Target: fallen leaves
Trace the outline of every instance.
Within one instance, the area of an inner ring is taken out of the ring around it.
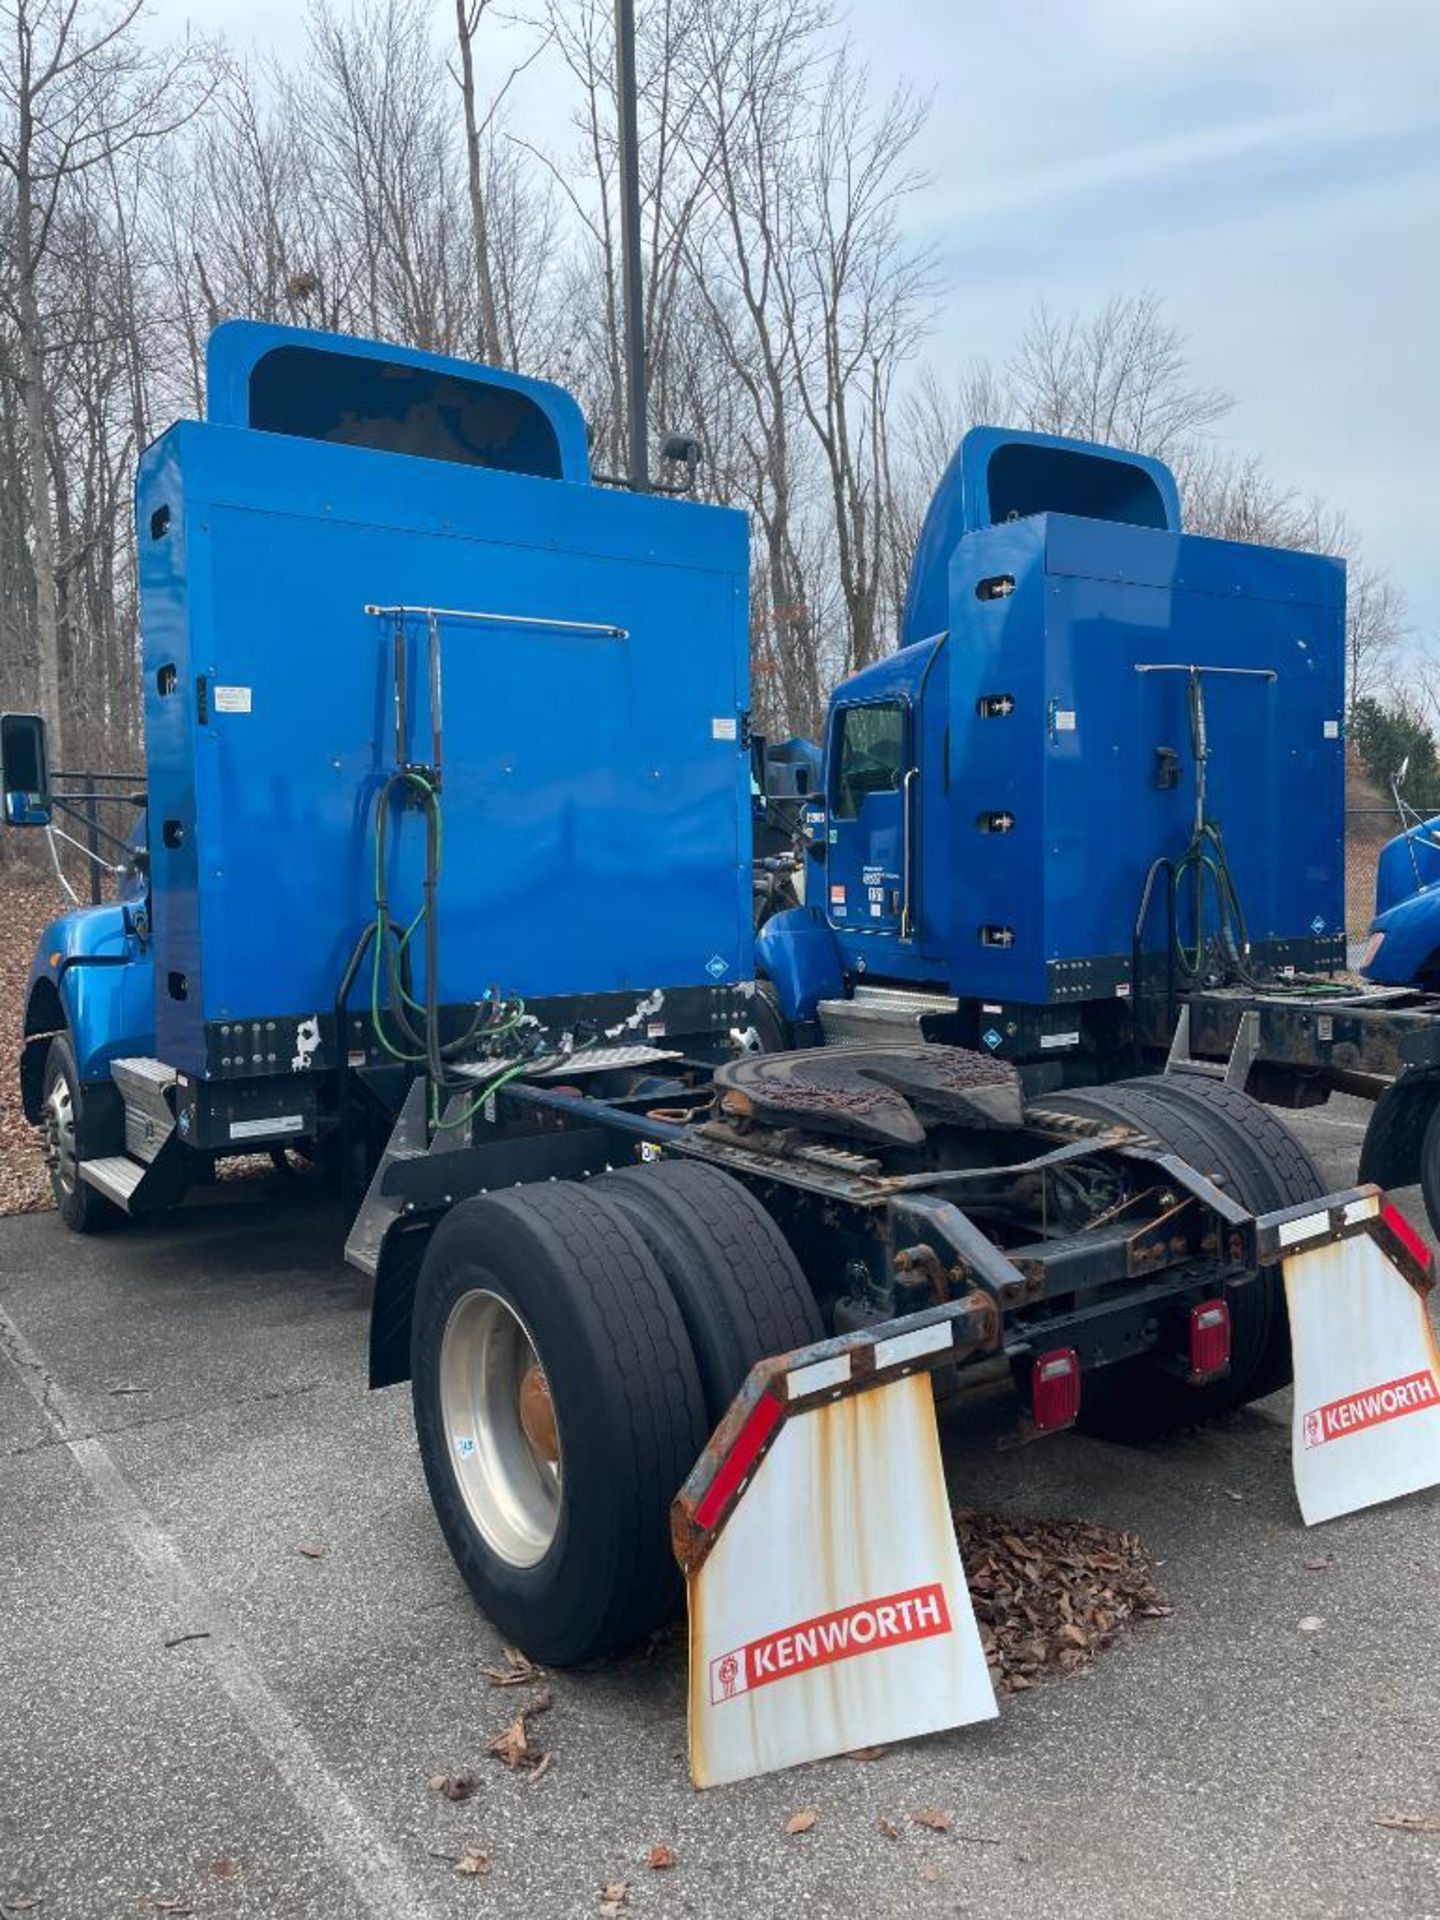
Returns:
[[[818,1809],[810,1807],[795,1812],[787,1819],[784,1830],[787,1836],[795,1836],[808,1832],[815,1826],[818,1819]]]
[[[888,1840],[897,1841],[901,1838],[901,1829],[895,1822],[885,1816],[881,1816],[877,1824],[880,1835]]]
[[[510,1687],[534,1683],[543,1678],[543,1670],[532,1662],[519,1649],[505,1645],[502,1650],[504,1665],[483,1664],[481,1671],[493,1687]]]
[[[607,1882],[601,1890],[600,1913],[607,1920],[614,1920],[628,1902],[629,1883],[623,1880]]]
[[[473,1877],[488,1873],[491,1865],[491,1857],[485,1849],[477,1845],[469,1845],[454,1862],[454,1870],[457,1874]]]
[[[226,1880],[232,1880],[239,1877],[241,1870],[241,1863],[233,1857],[225,1856],[217,1856],[209,1862],[209,1871],[215,1878]]]
[[[311,1561],[323,1558],[325,1551],[324,1545],[312,1542],[305,1542],[298,1545],[297,1552]]]
[[[23,1892],[0,1900],[0,1913],[27,1912],[42,1903],[43,1896]]]
[[[658,1844],[651,1847],[647,1856],[649,1867],[655,1871],[662,1871],[674,1868],[677,1863],[677,1855],[671,1847],[665,1844]]]
[[[1304,1570],[1314,1572],[1330,1571],[1334,1564],[1333,1557],[1327,1555],[1306,1558],[1303,1563]]]
[[[0,918],[0,1006],[8,1032],[19,1034],[30,969],[40,931],[66,907],[54,881],[36,885],[18,882],[4,886],[4,914]],[[19,1074],[12,1071],[0,1077],[0,1216],[51,1208],[53,1201],[39,1133],[24,1117]]]
[[[955,1513],[957,1538],[992,1680],[1000,1692],[1023,1692],[1047,1672],[1071,1673],[1087,1666],[1137,1618],[1167,1618],[1172,1610],[1154,1583],[1154,1564],[1137,1535],[1090,1523],[990,1514],[960,1507]]]
[[[549,1760],[534,1738],[528,1722],[549,1710],[553,1702],[549,1692],[542,1692],[515,1716],[513,1720],[490,1740],[486,1748],[487,1755],[499,1759],[509,1770],[530,1772],[535,1779],[548,1767]]]
[[[1425,1815],[1395,1811],[1377,1818],[1376,1825],[1389,1830],[1423,1834],[1440,1833],[1440,1815]]]
[[[477,1779],[469,1775],[436,1774],[428,1780],[429,1790],[442,1795],[451,1802],[462,1802],[472,1797],[479,1787]]]

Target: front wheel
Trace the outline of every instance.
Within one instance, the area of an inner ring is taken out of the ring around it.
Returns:
[[[617,1207],[586,1188],[560,1182],[471,1199],[456,1206],[435,1231],[418,1277],[412,1333],[412,1392],[418,1443],[436,1514],[455,1562],[479,1605],[504,1636],[544,1663],[563,1666],[618,1651],[667,1621],[679,1600],[679,1578],[669,1544],[669,1506],[707,1439],[704,1400],[684,1325],[654,1256]]]
[[[70,1041],[63,1033],[50,1040],[42,1082],[41,1117],[45,1156],[57,1212],[65,1226],[76,1233],[95,1233],[116,1224],[123,1215],[111,1202],[82,1179],[79,1172],[84,1104],[84,1094]]]

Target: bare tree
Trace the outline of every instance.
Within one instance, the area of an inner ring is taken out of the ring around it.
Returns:
[[[204,49],[151,52],[132,33],[141,0],[111,10],[84,6],[81,0],[5,0],[0,7],[0,168],[14,185],[7,298],[16,338],[24,417],[40,703],[51,726],[54,759],[63,760],[67,716],[62,701],[60,598],[57,571],[54,476],[47,450],[47,354],[52,346],[41,281],[57,237],[67,194],[82,177],[166,136],[190,119],[206,94]]]

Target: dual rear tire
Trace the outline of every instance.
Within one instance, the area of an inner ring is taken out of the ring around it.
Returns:
[[[458,1204],[437,1227],[419,1276],[412,1327],[412,1389],[417,1436],[432,1500],[450,1551],[476,1600],[502,1634],[548,1664],[571,1665],[633,1645],[672,1617],[680,1591],[667,1525],[671,1502],[755,1360],[824,1335],[812,1295],[778,1228],[743,1186],[712,1167],[675,1162],[628,1170],[580,1185],[560,1181],[480,1197]]]

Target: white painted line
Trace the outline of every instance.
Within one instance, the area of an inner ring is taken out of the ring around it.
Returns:
[[[425,1917],[430,1911],[401,1860],[352,1799],[298,1723],[270,1689],[227,1616],[186,1567],[176,1543],[154,1519],[99,1437],[87,1436],[83,1414],[50,1374],[8,1314],[0,1307],[0,1349],[106,1509],[113,1526],[149,1576],[168,1594],[187,1631],[207,1636],[193,1641],[194,1656],[207,1664],[250,1733],[365,1905],[381,1920],[404,1914]]]
[[[851,1359],[848,1353],[807,1365],[786,1375],[787,1397],[792,1400],[848,1383],[851,1376]]]
[[[942,1321],[876,1342],[874,1348],[874,1365],[879,1370],[953,1347],[953,1322]]]

